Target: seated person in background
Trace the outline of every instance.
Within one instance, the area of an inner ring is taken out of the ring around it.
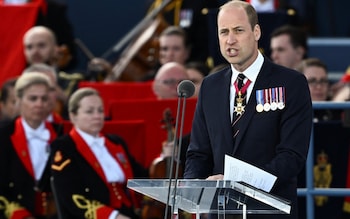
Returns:
[[[135,204],[131,193],[126,186],[127,180],[136,177],[146,177],[149,173],[132,158],[128,152],[127,146],[123,140],[118,136],[112,135],[103,136],[100,132],[104,124],[104,117],[103,102],[97,91],[91,88],[80,88],[71,95],[68,104],[68,108],[70,119],[73,124],[72,130],[66,135],[56,140],[52,143],[53,152],[52,157],[52,174],[54,178],[54,184],[61,213],[63,218],[85,218],[88,213],[97,216],[94,218],[114,218],[118,219],[127,218],[138,218],[135,214]],[[89,206],[89,208],[82,208],[82,206]]]
[[[40,73],[23,74],[16,80],[15,89],[19,111],[19,117],[6,123],[2,123],[0,127],[0,140],[2,143],[0,149],[0,218],[5,215],[5,218],[51,218],[55,213],[54,203],[51,194],[49,177],[50,177],[49,161],[50,144],[58,135],[56,126],[46,121],[48,102],[48,96],[51,85],[47,77]]]
[[[153,82],[153,90],[158,99],[162,99],[177,98],[178,96],[177,89],[177,85],[183,80],[189,79],[189,77],[186,71],[186,69],[183,65],[176,62],[171,62],[164,64],[157,72],[155,78]]]
[[[58,86],[57,81],[57,76],[54,68],[50,66],[43,63],[36,63],[38,64],[33,64],[24,70],[23,73],[39,72],[49,77],[52,87],[50,88],[49,97],[49,108],[47,120],[50,122],[58,123],[56,124],[62,123],[63,119],[62,117],[65,105],[66,105],[67,98],[61,88]]]
[[[207,76],[209,72],[209,68],[204,64],[201,62],[190,62],[186,64],[186,70],[190,80],[194,83],[195,87],[195,91],[193,97],[193,98],[197,98],[198,97],[198,93],[202,82],[205,76]],[[183,166],[185,163],[186,153],[190,140],[190,133],[188,133],[183,136],[180,154],[180,161]],[[169,157],[172,155],[174,142],[172,141],[173,142],[168,142],[164,144],[163,143],[163,148],[162,155],[160,156]]]
[[[34,26],[25,33],[23,37],[24,53],[27,63],[28,64],[45,63],[55,68],[57,64],[56,62],[58,49],[57,47],[56,38],[53,32],[49,28],[42,26]]]
[[[84,79],[84,75],[77,73],[71,74],[64,72],[58,72],[58,48],[56,39],[55,35],[52,30],[46,27],[42,26],[34,26],[28,30],[25,34],[23,38],[24,52],[28,65],[43,63],[48,65],[54,68],[56,72],[59,85],[64,92],[67,97],[73,91],[78,81]]]
[[[6,81],[5,82],[2,86],[0,96],[0,110],[1,114],[0,119],[2,121],[8,120],[12,120],[14,118],[18,115],[18,108],[16,104],[16,97],[14,89],[17,78],[13,78]]]
[[[157,72],[161,66],[169,62],[176,62],[184,66],[190,54],[191,49],[188,41],[186,33],[181,27],[175,26],[169,26],[160,34],[159,39],[159,62],[154,71],[152,71],[142,80],[146,81],[149,80],[153,80]]]
[[[270,38],[271,58],[274,63],[284,66],[288,68],[295,69],[299,65],[301,61],[307,57],[308,46],[307,45],[307,35],[301,28],[289,25],[285,25],[275,29],[271,34]]]
[[[307,79],[310,91],[312,101],[324,101],[329,100],[329,86],[328,73],[327,66],[320,60],[316,58],[309,58],[304,60],[303,60],[297,68],[298,71],[304,74]]]
[[[208,75],[210,70],[208,66],[201,62],[190,62],[185,65],[187,73],[189,77],[189,81],[190,80],[194,83],[195,87],[195,92],[192,97],[196,98],[198,95],[201,84],[205,76],[206,77]]]
[[[188,37],[189,44],[191,44],[192,50],[188,60],[191,61],[197,61],[206,62],[208,57],[210,56],[208,47],[209,43],[209,37],[207,33],[210,31],[208,25],[206,25],[208,21],[208,17],[211,9],[216,10],[220,5],[220,0],[205,0],[201,1],[195,0],[183,0],[179,1],[172,1],[160,12],[166,22],[170,25],[178,26],[184,29]],[[166,1],[156,0],[158,1],[150,0],[146,0],[150,6],[147,11],[153,10],[161,4],[159,3],[164,3]]]
[[[316,58],[308,58],[304,60],[300,63],[300,65],[295,69],[304,74],[307,79],[309,87],[311,97],[312,101],[326,101],[330,100],[329,93],[330,86],[328,78],[328,73],[327,66],[320,60]],[[323,121],[336,120],[334,119],[340,120],[340,111],[336,110],[323,109],[321,110],[314,110],[314,122]]]
[[[36,22],[36,26],[45,26],[51,29],[54,33],[57,39],[58,52],[57,61],[57,66],[59,71],[66,71],[72,70],[76,67],[77,61],[76,44],[75,46],[74,40],[73,27],[68,17],[67,12],[68,5],[67,5],[66,1],[48,0],[44,0],[42,8],[46,7],[46,11],[42,10],[39,14]]]

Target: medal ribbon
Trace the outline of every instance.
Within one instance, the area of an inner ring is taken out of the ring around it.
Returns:
[[[234,84],[235,90],[238,95],[244,94],[248,88],[251,82],[248,78],[248,81],[243,85],[241,89],[238,88],[237,81],[234,82]]]
[[[257,104],[263,104],[264,100],[263,94],[263,90],[256,90],[256,94]]]
[[[269,103],[269,89],[264,89],[264,103]]]
[[[284,87],[279,87],[279,102],[283,102],[284,103],[285,102],[284,97]]]

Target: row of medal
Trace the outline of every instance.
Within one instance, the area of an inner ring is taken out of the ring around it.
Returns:
[[[277,87],[273,88],[269,88],[261,90],[256,90],[256,98],[257,102],[256,109],[257,112],[263,112],[263,111],[267,112],[271,110],[274,111],[278,109],[282,110],[285,106],[285,88],[283,87]]]

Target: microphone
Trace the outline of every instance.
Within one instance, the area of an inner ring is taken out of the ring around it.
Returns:
[[[183,97],[187,98],[192,97],[195,91],[195,86],[193,82],[189,80],[184,80],[180,82],[177,88],[178,97]]]
[[[167,219],[168,214],[168,210],[170,203],[170,197],[172,181],[173,170],[173,166],[175,161],[176,146],[177,147],[178,147],[178,152],[176,160],[176,167],[174,179],[174,185],[172,203],[171,215],[174,215],[175,205],[176,193],[179,168],[180,157],[182,142],[182,138],[184,122],[184,118],[186,105],[186,99],[192,96],[193,96],[195,90],[195,86],[193,82],[189,80],[183,80],[178,84],[177,88],[178,98],[178,102],[176,118],[175,129],[174,146],[172,155],[171,160],[171,164],[170,169],[168,190],[166,207],[165,210],[164,219]],[[177,146],[176,145],[176,141],[179,123],[180,113],[181,99],[183,99],[182,108],[180,127],[179,134],[179,138],[178,136],[179,141],[178,146]]]

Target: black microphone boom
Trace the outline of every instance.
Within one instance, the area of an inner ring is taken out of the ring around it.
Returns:
[[[172,155],[171,160],[171,164],[170,169],[168,190],[166,207],[165,210],[164,219],[167,219],[168,213],[168,209],[170,205],[170,197],[173,174],[173,166],[175,161],[176,147],[176,140],[179,130],[179,134],[178,138],[179,140],[177,148],[178,148],[178,152],[176,160],[176,167],[174,179],[174,185],[172,201],[171,215],[173,215],[175,208],[175,204],[178,176],[179,168],[180,156],[182,144],[182,136],[183,132],[184,120],[186,105],[186,99],[194,95],[195,88],[194,83],[189,80],[182,80],[177,87],[178,99],[178,103],[176,116],[175,131],[174,146]],[[181,100],[183,100],[182,107],[182,113],[180,112]],[[179,124],[180,114],[181,114],[181,120]]]
[[[192,96],[193,96],[195,90],[195,86],[193,82],[189,80],[184,80],[180,82],[177,88],[177,92],[179,97],[183,97],[188,98]]]

